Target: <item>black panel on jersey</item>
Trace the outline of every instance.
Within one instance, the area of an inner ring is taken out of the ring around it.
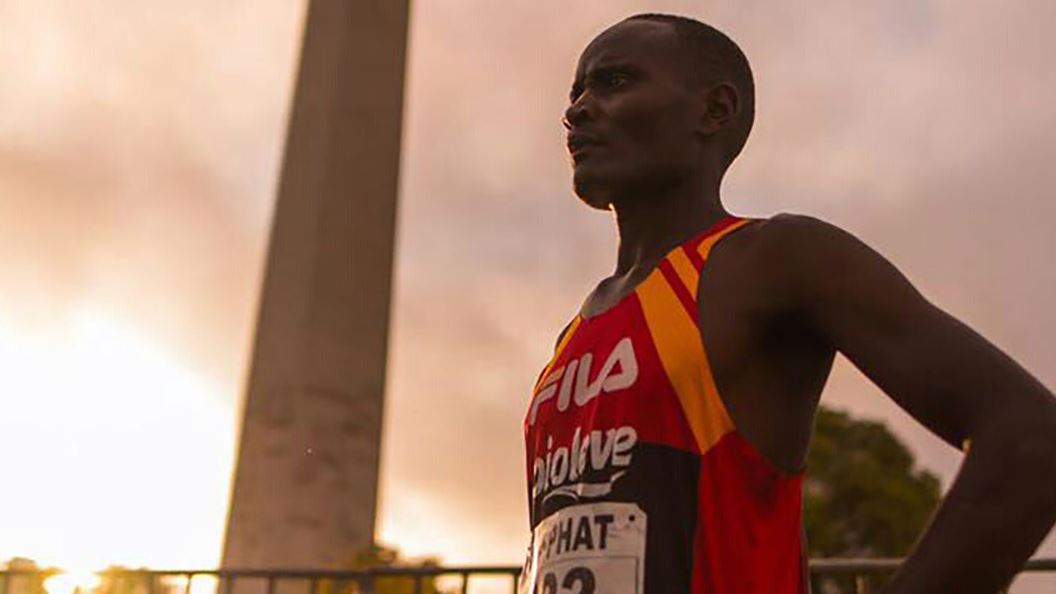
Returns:
[[[532,517],[540,521],[562,508],[580,503],[601,501],[634,502],[645,511],[647,518],[647,537],[645,568],[645,593],[684,593],[690,591],[698,505],[698,489],[700,457],[694,453],[658,444],[639,442],[634,449],[633,459],[628,467],[613,469],[627,472],[615,481],[613,490],[608,496],[588,499],[557,495],[535,502]],[[615,472],[610,468],[603,471],[588,470],[580,479],[593,483],[607,482]]]

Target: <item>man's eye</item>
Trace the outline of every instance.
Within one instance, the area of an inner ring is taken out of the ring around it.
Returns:
[[[623,85],[630,81],[630,77],[628,74],[621,72],[613,72],[607,75],[606,80],[609,87],[618,87]]]

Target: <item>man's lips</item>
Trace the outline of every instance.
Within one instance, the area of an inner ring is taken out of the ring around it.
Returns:
[[[591,147],[600,145],[601,143],[596,136],[590,134],[579,132],[573,132],[568,134],[566,144],[568,148],[570,155],[575,159],[587,149]]]

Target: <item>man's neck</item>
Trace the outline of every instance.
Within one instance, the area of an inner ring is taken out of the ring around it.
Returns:
[[[619,235],[619,247],[615,276],[627,275],[644,267],[650,268],[672,249],[728,215],[719,198],[719,182],[703,183],[696,180],[668,190],[621,200],[613,206]]]

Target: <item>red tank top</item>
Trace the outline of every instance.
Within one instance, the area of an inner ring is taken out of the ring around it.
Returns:
[[[576,317],[561,336],[553,357],[540,375],[524,422],[532,536],[521,584],[522,592],[550,594],[801,594],[807,591],[802,536],[801,473],[790,475],[773,467],[736,430],[717,391],[698,326],[697,290],[700,273],[714,244],[749,220],[730,217],[671,251],[638,287],[609,310],[590,318]]]

